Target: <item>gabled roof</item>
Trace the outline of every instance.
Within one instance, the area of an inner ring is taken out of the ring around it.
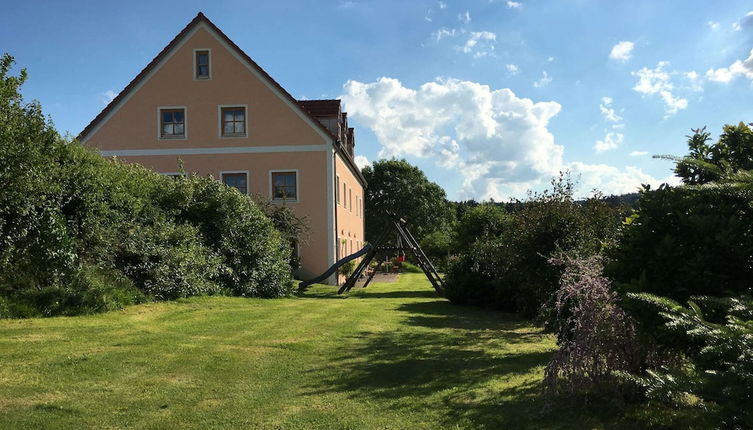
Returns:
[[[77,137],[78,141],[83,141],[128,95],[194,28],[203,22],[213,31],[251,67],[255,70],[276,89],[285,98],[289,101],[291,105],[309,119],[310,123],[330,139],[337,152],[339,152],[365,188],[367,182],[350,156],[341,148],[337,138],[306,109],[277,82],[200,11],[193,20],[186,25],[154,59],[83,129]]]

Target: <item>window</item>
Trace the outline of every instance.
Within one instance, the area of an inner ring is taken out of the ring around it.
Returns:
[[[342,204],[344,208],[347,206],[346,193],[346,185],[343,181],[342,192],[342,196],[343,202]]]
[[[340,179],[338,175],[336,178],[336,200],[337,204],[340,204],[341,203],[340,184]]]
[[[177,138],[185,138],[185,108],[162,108],[160,111],[160,137],[164,139]]]
[[[352,201],[352,189],[349,189],[348,197],[349,203],[348,202],[349,209],[352,213],[353,208]]]
[[[293,171],[281,171],[279,172],[271,172],[271,178],[272,198],[275,200],[298,200],[297,189],[297,172]]]
[[[244,194],[248,194],[248,172],[221,172],[221,178],[223,183],[228,186],[236,188],[240,193]]]
[[[242,106],[238,107],[221,107],[221,136],[226,137],[246,137],[246,108]]]
[[[195,79],[210,79],[210,55],[209,50],[195,50]]]
[[[161,173],[161,175],[171,178],[176,179],[184,178],[188,176],[187,175],[186,173],[174,172],[168,172],[164,173]]]

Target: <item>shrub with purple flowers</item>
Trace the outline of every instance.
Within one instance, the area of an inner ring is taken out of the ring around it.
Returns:
[[[559,288],[555,294],[554,309],[556,313],[556,331],[559,348],[545,370],[545,388],[551,393],[620,392],[624,386],[620,383],[619,372],[625,372],[635,374],[640,373],[655,355],[641,344],[637,336],[632,318],[619,307],[617,293],[612,290],[611,282],[602,275],[602,262],[600,256],[578,259],[563,255],[550,258],[549,263],[563,269]]]

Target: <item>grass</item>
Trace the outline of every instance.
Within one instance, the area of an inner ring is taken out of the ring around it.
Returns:
[[[539,391],[543,370],[554,347],[554,339],[526,321],[510,315],[473,308],[455,306],[436,296],[421,274],[404,274],[396,284],[376,284],[345,296],[336,296],[333,287],[317,286],[301,297],[273,300],[209,297],[134,306],[118,312],[80,317],[0,321],[0,428],[211,428],[224,427],[300,429],[323,428],[435,429],[440,428],[602,428],[610,424],[609,411],[587,414],[547,404]]]

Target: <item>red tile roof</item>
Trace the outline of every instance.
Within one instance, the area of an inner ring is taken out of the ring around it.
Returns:
[[[341,110],[340,106],[342,101],[338,99],[324,99],[322,100],[299,100],[298,103],[312,115],[315,117],[330,117],[337,118]]]

